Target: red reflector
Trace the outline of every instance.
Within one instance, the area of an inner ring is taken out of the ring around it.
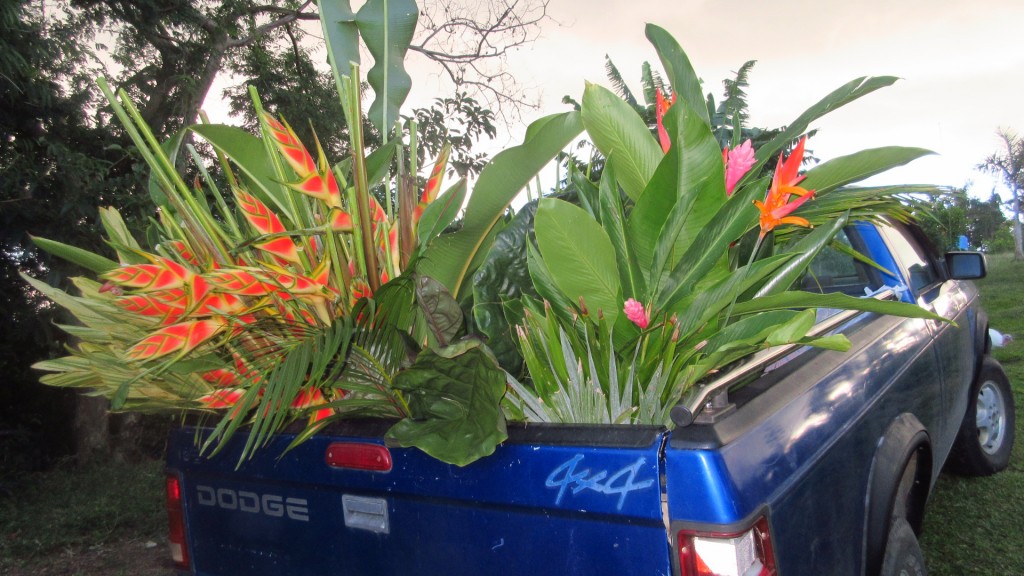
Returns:
[[[375,444],[348,442],[335,442],[328,446],[325,456],[325,460],[328,465],[334,467],[361,470],[386,472],[392,470],[392,460],[389,450],[384,446]]]
[[[185,527],[180,481],[177,475],[169,474],[166,479],[166,505],[169,523],[169,542],[172,559],[177,567],[188,570],[189,566],[189,556],[186,542]]]

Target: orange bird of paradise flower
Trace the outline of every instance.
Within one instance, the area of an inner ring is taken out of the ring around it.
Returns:
[[[790,215],[804,203],[813,197],[814,191],[797,186],[806,176],[797,174],[803,159],[806,136],[804,136],[787,159],[783,159],[781,154],[778,168],[776,169],[771,186],[764,202],[755,199],[754,203],[760,212],[761,238],[780,224],[789,224],[810,227],[809,221],[804,218]],[[793,196],[797,197],[791,200]]]
[[[660,89],[656,89],[656,104],[655,108],[657,129],[659,142],[664,152],[667,153],[671,146],[671,139],[663,123],[663,119],[668,110],[676,101],[676,94],[673,92],[670,100],[665,98]]]

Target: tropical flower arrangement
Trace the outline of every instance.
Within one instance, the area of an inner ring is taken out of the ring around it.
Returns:
[[[832,160],[801,174],[807,128],[825,113],[895,81],[891,78],[860,78],[832,92],[758,149],[738,138],[723,149],[715,137],[699,81],[683,50],[663,29],[649,25],[647,33],[663,63],[672,91],[657,94],[655,129],[612,92],[588,83],[579,110],[541,118],[530,126],[524,142],[497,155],[482,172],[471,196],[462,180],[442,191],[448,153],[443,149],[418,187],[414,127],[395,122],[404,93],[380,88],[403,74],[401,58],[412,34],[381,34],[370,23],[382,0],[372,0],[346,21],[323,17],[344,112],[349,121],[351,157],[332,165],[317,142],[301,143],[287,121],[264,111],[255,92],[252,97],[261,117],[261,138],[227,126],[202,124],[187,129],[216,150],[216,176],[182,134],[163,144],[153,137],[126,96],[101,87],[152,170],[151,192],[159,210],[153,242],[143,247],[112,207],[100,214],[116,260],[41,238],[37,244],[94,272],[96,278],[76,278],[77,296],[26,277],[26,281],[74,314],[82,325],[63,327],[79,341],[66,357],[37,363],[46,384],[80,387],[111,398],[113,408],[193,410],[217,419],[203,446],[216,451],[242,426],[250,429],[243,454],[252,454],[273,434],[299,422],[296,444],[341,417],[366,416],[393,419],[388,438],[460,466],[491,453],[506,437],[506,419],[548,422],[672,425],[668,413],[691,386],[755,351],[790,342],[843,350],[849,344],[842,336],[808,337],[817,306],[932,317],[920,308],[893,302],[791,291],[809,263],[850,219],[905,218],[908,211],[897,196],[907,188],[852,188],[856,181],[929,153],[919,149],[879,148]],[[539,171],[584,131],[606,162],[598,178],[571,171],[572,200],[552,194],[507,217],[509,203]],[[361,39],[388,69],[368,76],[379,98],[369,117],[391,141],[371,152],[363,145],[358,66],[346,67]],[[415,4],[389,12],[384,26],[405,30],[416,21]],[[184,147],[203,178],[188,186],[174,164]]]

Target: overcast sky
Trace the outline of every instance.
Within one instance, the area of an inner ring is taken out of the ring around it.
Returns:
[[[875,178],[872,183],[931,183],[958,187],[974,180],[973,194],[987,198],[994,181],[974,169],[986,156],[1000,148],[994,131],[1001,126],[1024,132],[1024,0],[772,0],[552,0],[548,11],[554,21],[546,23],[539,40],[514,54],[508,62],[520,83],[537,88],[542,108],[524,113],[524,123],[549,113],[565,110],[562,95],[580,98],[585,80],[607,85],[603,57],[609,54],[635,92],[640,90],[640,64],[646,60],[660,68],[657,56],[643,34],[646,21],[666,28],[684,47],[707,90],[721,96],[721,82],[747,60],[757,59],[748,89],[752,126],[773,127],[788,123],[824,95],[845,82],[864,75],[893,75],[902,78],[895,86],[875,92],[814,124],[820,134],[808,144],[819,158],[827,159],[869,147],[895,145],[929,148],[939,154]],[[496,142],[500,147],[518,142],[524,131],[514,128]],[[430,81],[423,81],[414,95],[430,90]]]

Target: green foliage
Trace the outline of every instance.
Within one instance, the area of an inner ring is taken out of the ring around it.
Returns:
[[[647,126],[629,105],[610,91],[600,86],[588,83],[583,96],[583,123],[594,144],[616,168],[626,194],[635,199],[642,194],[645,183],[650,179],[661,157],[661,151],[657,143],[651,139]]]
[[[818,117],[894,81],[890,78],[858,79],[826,96],[757,152],[755,167],[742,178],[731,195],[726,192],[721,148],[715,136],[695,72],[679,45],[660,28],[648,25],[648,33],[679,96],[660,122],[672,145],[664,153],[636,108],[606,89],[588,83],[579,110],[588,135],[607,161],[598,183],[574,180],[581,208],[560,200],[542,199],[536,215],[536,247],[528,247],[530,273],[543,305],[529,297],[521,298],[526,314],[518,335],[531,380],[527,383],[511,382],[508,413],[546,421],[669,424],[668,413],[690,386],[741,358],[767,347],[793,343],[843,350],[848,344],[843,337],[806,338],[815,316],[805,308],[832,307],[937,319],[934,314],[904,303],[788,291],[818,252],[829,245],[851,216],[860,219],[907,216],[893,189],[850,189],[846,186],[929,153],[923,150],[892,147],[868,150],[822,164],[809,172],[801,185],[816,188],[815,199],[800,211],[817,225],[809,231],[758,229],[758,210],[752,202],[765,196],[769,178],[756,178],[768,160]],[[760,232],[747,264],[738,263],[742,238]]]
[[[521,375],[523,361],[515,340],[514,327],[521,323],[523,311],[520,299],[525,295],[537,297],[527,261],[527,247],[534,230],[534,219],[538,202],[533,201],[519,210],[511,221],[497,234],[484,262],[480,266],[473,279],[473,303],[472,318],[477,331],[487,337],[488,346],[504,369],[516,376]]]
[[[421,353],[410,368],[396,375],[393,385],[395,389],[405,393],[409,407],[409,417],[401,421],[389,430],[387,437],[403,446],[415,446],[438,459],[461,466],[492,453],[497,445],[506,439],[505,419],[499,408],[499,403],[505,392],[505,375],[491,354],[478,342],[467,341],[446,347]]]
[[[933,202],[919,205],[915,215],[922,228],[939,250],[952,250],[959,249],[959,236],[967,236],[969,247],[989,251],[1000,251],[997,237],[1002,231],[1003,239],[1002,251],[1013,250],[1012,234],[1007,245],[1006,235],[1010,230],[1008,222],[1002,211],[1000,198],[994,194],[986,202],[968,195],[968,189],[958,189],[934,198]]]
[[[567,202],[553,199],[541,199],[535,218],[536,240],[541,255],[557,288],[564,294],[578,296],[579,306],[596,314],[602,314],[613,324],[619,313],[620,303],[623,299],[611,241],[601,226],[583,210]]]
[[[435,156],[440,150],[442,143],[449,143],[453,151],[453,156],[450,162],[452,172],[461,176],[478,175],[488,160],[487,154],[473,151],[473,146],[485,136],[493,139],[498,132],[494,124],[494,113],[463,92],[457,92],[454,97],[436,98],[431,107],[413,109],[413,117],[417,122],[421,156],[417,159],[422,162],[427,156]]]
[[[456,232],[440,237],[431,244],[417,268],[419,272],[436,279],[446,286],[459,301],[472,292],[472,286],[466,286],[466,280],[470,278],[489,247],[496,223],[515,197],[532,179],[545,166],[581,132],[583,126],[578,113],[571,112],[544,117],[531,124],[522,144],[505,150],[495,156],[482,172],[467,206],[461,229]]]

